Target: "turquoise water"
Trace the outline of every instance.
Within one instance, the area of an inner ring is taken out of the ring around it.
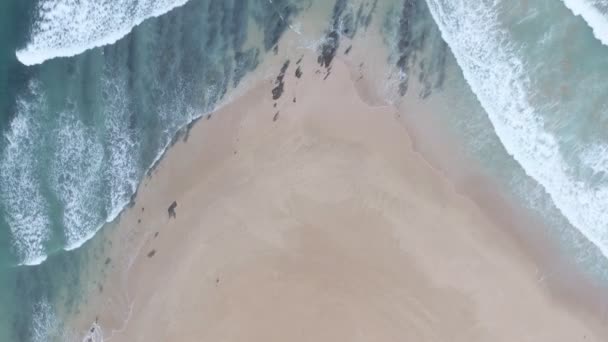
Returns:
[[[104,245],[94,238],[101,227],[116,218],[135,193],[139,182],[184,126],[213,109],[273,49],[285,30],[297,30],[298,16],[320,1],[304,0],[102,0],[5,0],[0,3],[0,164],[0,341],[45,341],[61,335],[61,314],[81,299],[78,294],[95,246]],[[391,55],[384,63],[394,71],[396,92],[402,97],[411,91],[411,79],[423,85],[416,96],[444,107],[442,119],[463,139],[470,154],[521,201],[541,215],[577,261],[602,275],[608,253],[608,106],[606,26],[608,8],[601,1],[583,0],[474,1],[460,0],[336,0],[323,14],[321,43],[323,54],[331,53],[342,40],[350,40],[372,24],[382,26],[383,40]]]
[[[81,1],[87,9],[75,8],[72,1],[17,1],[2,1],[0,47],[2,62],[0,92],[2,135],[0,152],[0,341],[41,340],[37,337],[53,324],[59,293],[68,288],[75,294],[81,280],[81,265],[87,261],[77,250],[107,222],[113,220],[130,201],[139,181],[171,142],[177,131],[199,116],[209,111],[259,63],[261,54],[272,48],[286,27],[284,22],[297,13],[299,6],[288,2],[203,0],[191,1],[181,7],[173,1]],[[264,39],[254,46],[246,46],[249,25],[256,26]],[[156,15],[137,26],[141,20]],[[63,27],[68,22],[75,27]],[[68,58],[53,58],[71,54]]]
[[[560,1],[538,1],[529,2],[490,1],[472,5],[466,2],[440,1],[429,1],[429,7],[433,17],[455,57],[468,86],[481,106],[490,124],[483,126],[485,131],[492,133],[489,140],[496,138],[511,157],[502,162],[497,158],[491,158],[502,167],[515,160],[517,166],[495,171],[504,174],[511,187],[532,207],[536,207],[552,225],[571,241],[564,242],[590,248],[580,252],[586,264],[605,264],[605,257],[608,253],[608,213],[606,206],[608,193],[606,116],[608,91],[603,76],[608,62],[605,57],[608,49],[593,32],[594,27],[582,17],[576,16]],[[571,232],[591,243],[582,243]],[[485,142],[478,139],[477,144],[481,146]],[[487,156],[493,150],[486,149]]]

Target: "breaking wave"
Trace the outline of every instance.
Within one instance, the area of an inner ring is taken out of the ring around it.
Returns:
[[[560,150],[557,137],[544,129],[544,121],[539,109],[533,106],[528,96],[534,93],[522,55],[510,38],[509,33],[500,26],[498,15],[499,1],[470,2],[466,1],[428,0],[431,12],[441,31],[443,37],[450,47],[456,58],[470,87],[487,113],[497,135],[508,152],[522,166],[526,173],[544,187],[557,207],[573,226],[577,228],[587,239],[597,246],[604,255],[608,257],[608,188],[604,185],[592,185],[588,181],[577,176],[576,171],[568,164]],[[605,148],[596,146],[598,151]]]
[[[16,52],[17,59],[25,65],[36,65],[53,58],[74,56],[90,49],[114,43],[130,32],[132,28],[140,24],[146,19],[162,15],[177,7],[184,5],[189,0],[42,0],[37,7],[37,11],[29,42],[24,48]]]
[[[596,0],[563,0],[564,4],[576,15],[582,17],[592,29],[596,38],[601,41],[603,45],[608,45],[608,4],[603,0],[598,1]]]

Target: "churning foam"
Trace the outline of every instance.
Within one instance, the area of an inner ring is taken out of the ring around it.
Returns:
[[[125,81],[104,78],[103,91],[111,101],[105,105],[103,128],[95,140],[91,138],[92,133],[81,122],[72,120],[61,125],[66,129],[57,134],[61,143],[68,147],[69,155],[73,163],[80,165],[80,170],[65,187],[71,201],[67,202],[66,211],[71,210],[73,215],[69,221],[64,220],[66,243],[64,250],[72,250],[78,248],[93,237],[105,223],[113,221],[129,203],[132,195],[135,191],[140,174],[137,162],[138,151],[140,147],[129,125],[130,115]],[[58,171],[73,173],[66,158]],[[106,217],[91,216],[101,207],[105,208]],[[89,191],[103,186],[102,194]],[[103,201],[95,201],[99,197],[104,197]]]
[[[45,243],[48,239],[50,234],[50,224],[48,209],[42,193],[42,185],[38,174],[39,160],[37,139],[39,139],[39,124],[32,115],[37,109],[44,104],[36,92],[36,85],[30,85],[30,89],[37,100],[30,102],[24,99],[18,99],[17,115],[12,121],[5,136],[7,143],[1,156],[0,165],[0,196],[3,200],[5,217],[11,231],[12,243],[22,265],[37,265],[46,259]]]
[[[596,0],[562,0],[565,5],[576,15],[582,17],[592,29],[595,37],[605,45],[608,45],[608,13],[604,13],[600,8],[601,3]],[[605,3],[602,5],[606,6],[605,0],[600,0]]]
[[[104,141],[106,141],[106,149],[109,154],[106,166],[104,177],[109,187],[109,199],[106,205],[108,215],[107,222],[114,220],[129,202],[132,195],[136,190],[140,173],[138,169],[138,160],[140,145],[136,140],[135,133],[129,128],[130,114],[128,99],[126,95],[128,86],[126,80],[113,80],[107,79],[104,83],[104,91],[112,101],[106,105]]]
[[[56,335],[58,326],[58,322],[54,311],[49,302],[45,298],[33,306],[33,312],[31,332],[33,342],[42,342],[49,341],[51,337]]]
[[[63,205],[63,220],[64,234],[67,246],[78,244],[87,233],[96,231],[101,219],[98,208],[102,205],[102,181],[98,175],[102,172],[104,152],[102,145],[92,130],[83,124],[76,113],[70,112],[63,112],[58,115],[57,126],[54,133],[55,139],[54,157],[51,164],[51,171],[52,187]]]
[[[129,33],[133,27],[138,25],[148,18],[160,16],[177,7],[184,5],[189,0],[41,0],[37,7],[37,12],[29,43],[22,49],[16,52],[17,59],[25,65],[33,65],[42,63],[48,59],[73,56],[93,48],[114,43]]]
[[[543,119],[527,98],[533,92],[527,74],[526,67],[506,31],[500,27],[496,10],[500,1],[436,0],[427,0],[432,14],[441,31],[443,37],[450,47],[458,62],[468,83],[487,113],[498,136],[506,149],[523,168],[527,174],[541,184],[551,197],[554,203],[572,225],[576,227],[584,236],[598,247],[604,255],[608,257],[608,188],[604,186],[591,186],[582,179],[576,177],[560,152],[556,137],[544,130]]]

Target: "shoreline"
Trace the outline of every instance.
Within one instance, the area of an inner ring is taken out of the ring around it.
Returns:
[[[159,190],[151,190],[147,186],[153,187],[155,182],[159,181],[159,177],[166,177],[166,175],[177,174],[186,171],[175,168],[178,166],[172,166],[170,162],[181,164],[182,167],[188,165],[193,166],[192,162],[180,160],[180,154],[182,154],[181,158],[183,159],[184,155],[178,150],[191,150],[191,138],[196,141],[207,140],[210,145],[205,144],[201,144],[203,149],[212,149],[211,146],[215,145],[215,147],[224,149],[224,152],[230,152],[220,146],[218,141],[213,141],[213,137],[205,136],[207,137],[201,137],[202,133],[198,132],[204,130],[206,126],[216,125],[222,125],[225,129],[226,125],[234,124],[235,121],[243,120],[247,120],[244,114],[236,115],[233,112],[235,107],[242,106],[239,104],[248,100],[252,102],[251,98],[257,98],[256,94],[260,94],[260,96],[269,97],[265,95],[268,85],[256,87],[248,92],[242,97],[238,98],[234,102],[227,105],[218,111],[223,113],[222,115],[218,115],[219,119],[215,119],[221,123],[214,122],[215,114],[208,125],[206,125],[206,121],[201,121],[194,125],[189,141],[185,143],[177,139],[176,145],[172,147],[162,159],[157,170],[153,171],[151,176],[142,181],[141,187],[143,191],[138,195],[133,207],[126,210],[121,216],[117,224],[118,226],[111,229],[110,235],[115,234],[122,235],[123,239],[118,239],[118,243],[112,245],[117,247],[111,247],[115,250],[118,248],[123,248],[122,252],[118,250],[118,254],[123,253],[128,254],[124,247],[134,242],[141,241],[141,246],[147,246],[150,250],[149,245],[154,244],[158,236],[155,236],[157,232],[149,229],[151,228],[141,228],[135,220],[142,220],[145,225],[144,210],[139,208],[146,203],[151,201],[150,204],[158,208],[169,206],[170,203],[163,205],[162,200],[169,203],[171,198],[162,199],[151,197],[146,193],[154,192],[159,193]],[[147,269],[146,264],[158,256],[157,253],[164,253],[160,248],[154,248],[149,251],[146,249],[141,249],[143,254],[136,253],[133,260],[128,262],[124,274],[119,274],[115,271],[114,276],[110,276],[111,282],[114,283],[114,287],[118,284],[117,288],[113,288],[113,285],[104,285],[104,294],[100,296],[97,300],[104,303],[103,297],[121,297],[126,298],[125,303],[122,303],[123,305],[130,301],[128,293],[133,293],[135,288],[140,289],[142,286],[134,286],[134,284],[129,284],[126,289],[120,289],[120,284],[128,284],[130,276],[136,278],[136,282],[140,283],[141,280],[137,281],[137,277],[141,277],[143,271],[148,277],[152,276]],[[104,314],[96,315],[98,319],[101,319],[99,329],[108,329],[105,327],[119,326],[118,322],[121,320],[116,317],[112,317],[112,315],[121,316],[117,315],[115,311],[109,310],[109,313],[104,316]],[[160,193],[171,192],[187,197],[185,198],[194,196],[191,190],[187,190],[188,187],[180,186],[179,189],[168,189],[169,184],[167,182],[164,189],[160,190]],[[443,178],[445,177],[442,172],[434,167],[424,159],[422,154],[413,150],[413,153],[418,154],[417,160],[422,160],[428,164],[422,168],[429,168],[436,178]],[[287,94],[285,94],[280,100],[281,106],[287,106],[290,98]],[[286,82],[290,85],[287,86],[291,88],[293,83],[299,83],[291,75]],[[90,324],[92,317],[81,317],[81,324]],[[96,298],[92,298],[92,307],[96,307],[96,309],[103,309],[98,311],[103,311],[104,305],[95,305]],[[498,236],[504,235],[508,238],[511,235],[507,228],[505,231],[497,232]],[[345,70],[345,66],[342,65],[343,61],[337,61],[334,67],[336,69],[340,68]],[[527,257],[521,255],[515,258],[518,260],[522,258],[529,261],[533,266],[534,261]],[[172,243],[176,244],[180,240],[180,236],[171,236]],[[209,162],[213,162],[212,158],[220,158],[216,155],[215,157],[213,156],[201,157]],[[477,203],[460,194],[461,200],[469,201],[475,205]],[[381,109],[385,111],[391,111],[389,107],[383,106],[385,107],[373,107],[377,110]],[[181,207],[179,200],[178,202],[177,210],[178,220],[179,220]],[[163,224],[175,225],[170,219],[167,220],[163,219]],[[446,179],[442,179],[440,184],[452,184]],[[196,233],[186,229],[185,233],[189,235],[196,235]],[[135,300],[127,306],[133,308],[133,304],[134,302],[136,307],[139,301]],[[350,83],[350,87],[354,88],[351,78],[349,76],[348,81]],[[270,241],[277,244],[278,242],[272,239],[279,239],[275,235]],[[280,123],[283,119],[281,114],[276,121]],[[313,64],[315,62],[307,58],[306,64],[307,63]],[[154,289],[148,289],[146,291],[154,294]],[[225,141],[226,139],[215,136],[216,139]],[[514,243],[511,241],[506,244],[513,247]],[[404,138],[410,140],[410,145],[414,142],[407,136]],[[160,218],[164,216],[164,213],[160,214],[155,215]],[[207,129],[207,134],[215,135],[214,134]],[[313,71],[305,70],[305,75]],[[328,82],[334,77],[339,77],[337,76],[330,76]],[[161,180],[161,182],[165,182],[170,181],[167,179]],[[240,154],[240,151],[235,150],[236,154],[234,155]],[[159,274],[153,277],[159,280],[158,278]],[[121,308],[114,308],[120,312]],[[173,252],[180,254],[181,253],[174,250]],[[263,135],[263,132],[258,132],[258,134]],[[455,187],[450,191],[456,191]],[[163,235],[165,235],[162,231],[158,231]],[[121,280],[119,280],[121,276],[125,277]],[[214,130],[222,127],[215,127]],[[516,250],[521,248],[519,247],[515,247]],[[272,116],[267,119],[272,120]],[[233,140],[231,144],[236,144]],[[185,237],[181,236],[182,241]],[[165,260],[164,264],[168,266]],[[146,288],[146,285],[141,285],[145,288]],[[109,306],[105,305],[107,310]],[[150,207],[147,203],[145,206]],[[207,173],[207,171],[203,171],[203,173]],[[135,230],[131,230],[134,226]],[[175,233],[171,235],[179,235]],[[137,308],[135,314],[137,316]],[[137,209],[141,210],[139,213]],[[143,218],[136,218],[140,216]],[[217,150],[214,154],[218,153]],[[168,241],[163,244],[169,243]],[[307,67],[308,70],[311,67]],[[396,124],[399,121],[395,121]],[[447,185],[441,185],[444,187]],[[524,255],[525,254],[525,247],[524,250]],[[156,251],[153,254],[152,251]],[[126,293],[122,291],[126,290]],[[164,270],[169,270],[169,268]]]
[[[452,186],[455,192],[474,203],[498,226],[502,227],[536,265],[539,279],[554,296],[585,312],[592,317],[603,317],[604,321],[608,320],[608,284],[605,277],[594,273],[598,269],[591,269],[588,259],[583,262],[575,259],[580,257],[581,250],[574,251],[559,238],[561,233],[544,220],[540,212],[535,211],[519,201],[518,195],[506,188],[507,184],[499,183],[496,177],[468,152],[463,142],[446,125],[440,118],[432,114],[438,107],[410,95],[405,97],[399,105],[402,122],[412,140],[414,151],[436,172],[446,179]],[[603,259],[597,260],[599,249],[574,227],[566,227],[573,230],[568,236],[575,236],[577,244],[586,246],[585,250],[594,249],[586,254],[597,263],[606,263]],[[427,115],[411,115],[422,111]],[[413,89],[418,90],[416,84]]]
[[[447,127],[447,122],[436,115],[434,111],[441,110],[433,96],[444,97],[443,89],[435,89],[430,97],[421,98],[417,95],[427,90],[416,80],[410,80],[410,88],[406,95],[402,97],[373,89],[381,83],[382,72],[362,72],[357,66],[360,60],[370,61],[369,56],[358,56],[354,58],[352,52],[349,56],[343,55],[336,57],[348,65],[352,81],[361,100],[371,107],[388,105],[394,107],[398,112],[399,124],[404,127],[412,143],[412,149],[431,169],[452,185],[454,191],[465,199],[473,202],[498,226],[503,227],[510,237],[514,239],[522,250],[537,264],[537,271],[539,278],[556,298],[567,301],[569,305],[580,308],[592,317],[602,317],[608,321],[608,283],[605,278],[594,274],[589,265],[579,263],[556,234],[561,233],[553,229],[539,213],[519,202],[517,195],[512,193],[482,166],[480,161],[468,152],[462,139]],[[567,227],[575,231],[569,236],[576,236],[580,245],[581,239],[587,248],[598,249],[574,227]],[[383,47],[375,44],[380,39],[365,37],[364,45],[373,47],[369,50],[376,52],[383,51]],[[377,77],[371,82],[367,81],[368,76]],[[447,75],[455,70],[443,70]],[[538,227],[532,231],[525,227]],[[388,56],[376,56],[381,60]],[[386,97],[391,98],[390,104],[386,101]]]

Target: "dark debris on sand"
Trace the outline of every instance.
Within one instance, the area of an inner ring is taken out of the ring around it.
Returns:
[[[398,14],[399,18],[398,27],[399,37],[395,53],[397,58],[394,65],[405,75],[399,82],[399,95],[404,96],[408,90],[409,77],[417,74],[418,82],[423,86],[418,95],[422,98],[428,97],[431,93],[433,88],[441,88],[445,77],[445,66],[448,47],[442,39],[437,39],[440,35],[438,29],[422,22],[431,15],[425,1],[411,0],[404,0]],[[433,56],[429,58],[423,56],[424,60],[418,60],[420,54]]]
[[[283,65],[280,70],[280,72],[275,81],[276,86],[272,90],[272,99],[275,100],[279,99],[283,93],[284,89],[284,80],[285,74],[289,66],[291,60],[287,60]]]
[[[168,208],[168,212],[169,218],[176,218],[176,214],[175,210],[177,206],[177,202],[175,200]]]
[[[332,69],[330,65],[329,69],[328,67],[325,75],[323,79],[324,80],[325,80],[330,76]]]
[[[347,0],[337,0],[334,6],[332,14],[332,24],[328,32],[326,33],[324,41],[320,49],[320,53],[317,59],[318,63],[325,68],[329,68],[336,54],[340,44],[341,33],[345,33],[347,35],[354,34],[354,29],[350,29],[348,25],[342,25],[348,21],[343,20],[343,15],[347,7]],[[347,32],[340,32],[344,30]]]
[[[327,69],[329,68],[338,51],[342,37],[353,39],[360,28],[366,30],[370,23],[373,15],[376,10],[378,0],[374,0],[373,3],[367,2],[361,3],[355,13],[353,6],[349,6],[348,0],[336,0],[332,12],[331,25],[326,32],[323,43],[320,48],[317,60],[319,64]],[[345,55],[349,54],[353,48],[351,44],[344,52]]]
[[[152,258],[156,253],[156,250],[154,249],[150,251],[147,255],[148,258]]]

